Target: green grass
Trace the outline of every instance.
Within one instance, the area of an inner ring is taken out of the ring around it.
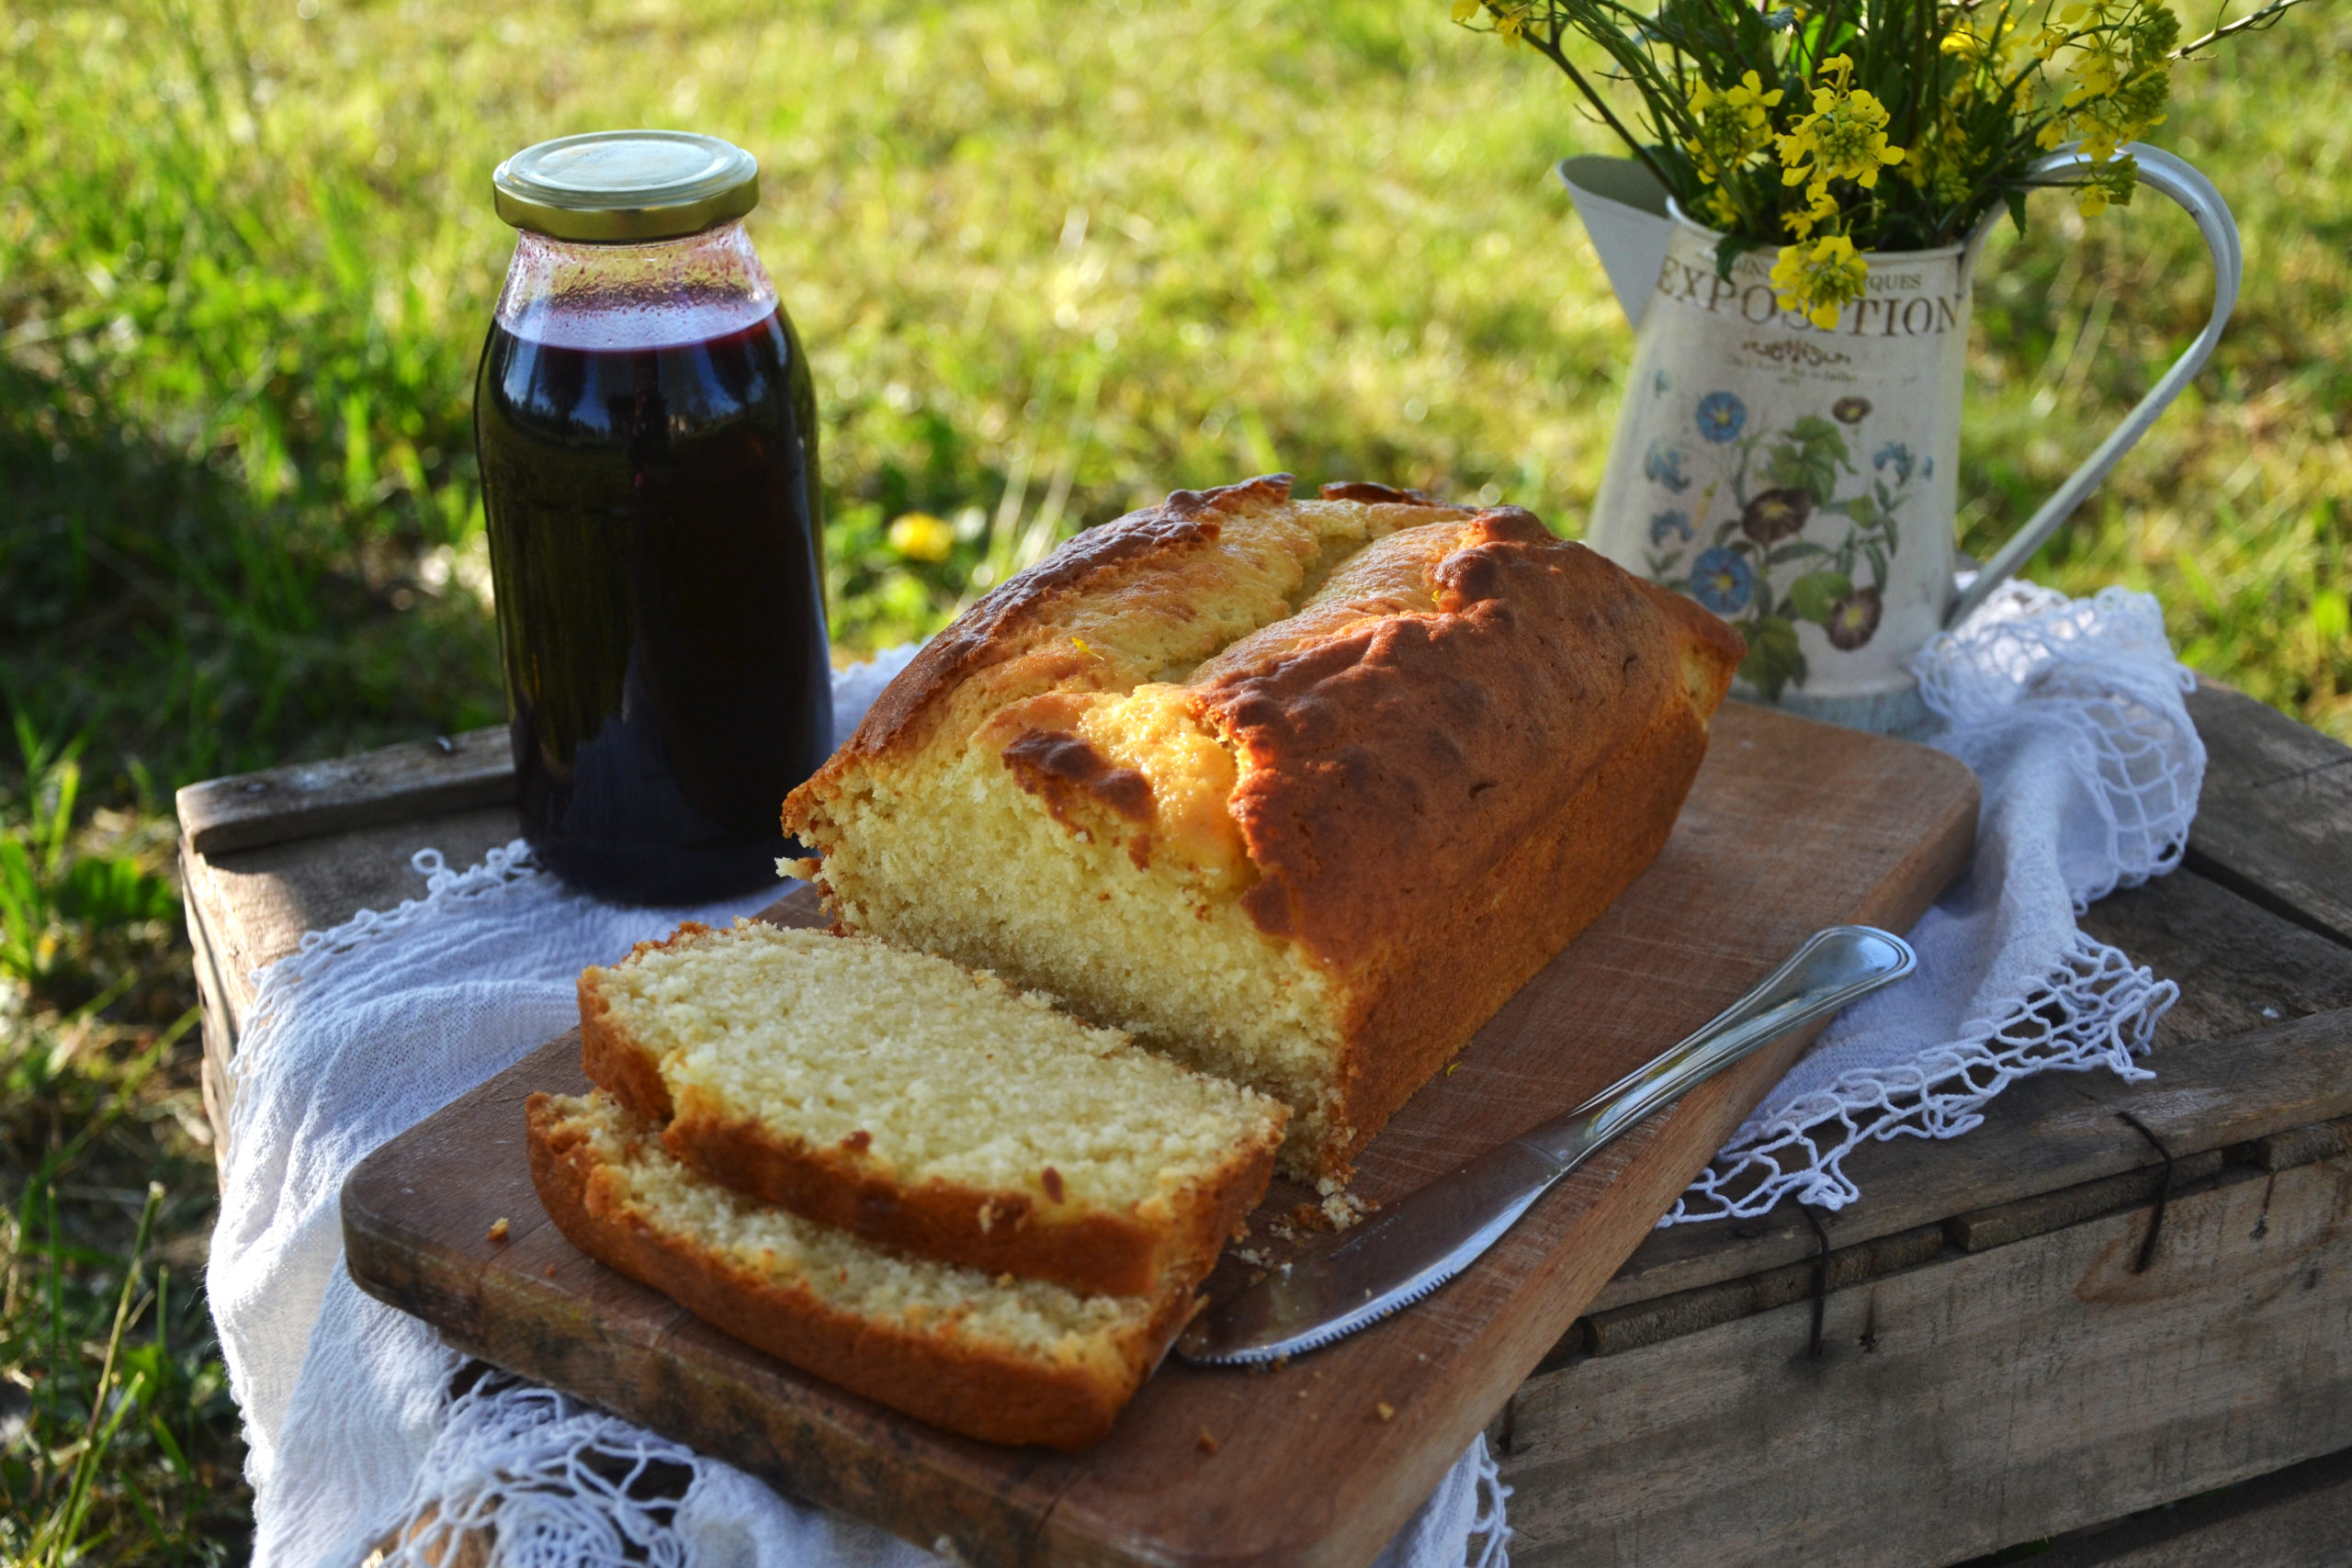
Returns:
[[[194,1011],[185,974],[166,961],[178,915],[173,886],[153,868],[171,852],[164,820],[101,807],[75,825],[78,764],[20,729],[22,784],[0,795],[0,976],[15,993],[0,1057],[0,1561],[41,1565],[124,1560],[224,1561],[239,1553],[247,1529],[234,1421],[199,1284],[212,1202],[210,1140],[194,1076]]]
[[[1183,486],[1286,467],[1309,480],[1361,476],[1529,505],[1573,533],[1596,486],[1630,339],[1548,164],[1605,145],[1541,62],[1451,28],[1445,0],[909,5],[524,0],[489,9],[433,0],[131,0],[106,8],[0,1],[0,700],[34,754],[0,767],[0,1207],[7,1213],[0,1424],[31,1385],[28,1427],[0,1461],[0,1554],[81,1544],[95,1560],[238,1551],[235,1438],[196,1285],[212,1191],[191,1067],[193,989],[168,904],[169,788],[209,774],[492,721],[503,712],[486,605],[469,412],[470,370],[512,241],[486,199],[495,159],[541,136],[628,123],[696,126],[742,141],[765,169],[753,233],[815,357],[823,414],[834,631],[849,649],[915,637],[1070,530]],[[2073,592],[2120,581],[2155,592],[2190,662],[2352,739],[2352,618],[2346,604],[2352,395],[2352,127],[2332,107],[2352,52],[2352,19],[2316,5],[2182,73],[2162,141],[2190,155],[2230,197],[2249,240],[2245,298],[2217,361],[2033,569]],[[1963,487],[1965,544],[1981,555],[2058,479],[2202,321],[2208,285],[2191,225],[2153,196],[2086,227],[2045,197],[2025,239],[1998,238],[1981,288]],[[899,556],[888,526],[917,510],[957,525],[945,561]],[[133,1245],[148,1181],[165,1190],[143,1260]],[[127,1313],[109,1393],[98,1389],[119,1305]],[[66,741],[78,745],[78,801],[62,808]]]

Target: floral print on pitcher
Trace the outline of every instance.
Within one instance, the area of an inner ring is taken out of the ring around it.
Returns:
[[[1652,442],[1643,462],[1645,479],[1677,503],[1652,514],[1645,574],[1736,625],[1749,646],[1740,674],[1771,701],[1808,676],[1796,624],[1810,621],[1841,651],[1861,649],[1878,631],[1889,581],[1889,564],[1900,546],[1898,514],[1910,496],[1913,479],[1932,471],[1898,441],[1882,443],[1866,468],[1855,459],[1872,405],[1861,396],[1838,397],[1826,416],[1805,413],[1776,428],[1765,428],[1737,394],[1718,389],[1698,399],[1691,412],[1691,446],[1663,438]]]

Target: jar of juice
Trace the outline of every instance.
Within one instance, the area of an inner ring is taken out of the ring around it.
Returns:
[[[714,138],[666,130],[571,136],[532,146],[499,165],[493,177],[497,212],[521,231],[478,371],[475,424],[524,835],[545,865],[583,890],[628,902],[680,904],[748,891],[775,877],[781,801],[832,749],[815,398],[805,354],[740,220],[757,204],[757,164],[748,152]]]

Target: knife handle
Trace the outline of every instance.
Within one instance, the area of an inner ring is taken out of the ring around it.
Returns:
[[[1916,954],[1901,938],[1868,926],[1838,926],[1821,930],[1758,984],[1690,1037],[1575,1109],[1521,1135],[1516,1143],[1553,1163],[1563,1176],[1620,1134],[1703,1079],[1785,1033],[1830,1014],[1864,994],[1908,975],[1917,965]]]

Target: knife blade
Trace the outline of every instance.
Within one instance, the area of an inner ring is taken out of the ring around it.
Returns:
[[[1195,1318],[1175,1345],[1182,1359],[1204,1366],[1236,1366],[1270,1362],[1329,1345],[1424,1298],[1464,1271],[1494,1244],[1551,1188],[1601,1147],[1711,1075],[1777,1039],[1913,972],[1917,955],[1900,937],[1868,926],[1838,926],[1819,931],[1756,987],[1684,1041],[1565,1114],[1488,1151],[1392,1204],[1387,1211],[1322,1249],[1282,1267]]]

